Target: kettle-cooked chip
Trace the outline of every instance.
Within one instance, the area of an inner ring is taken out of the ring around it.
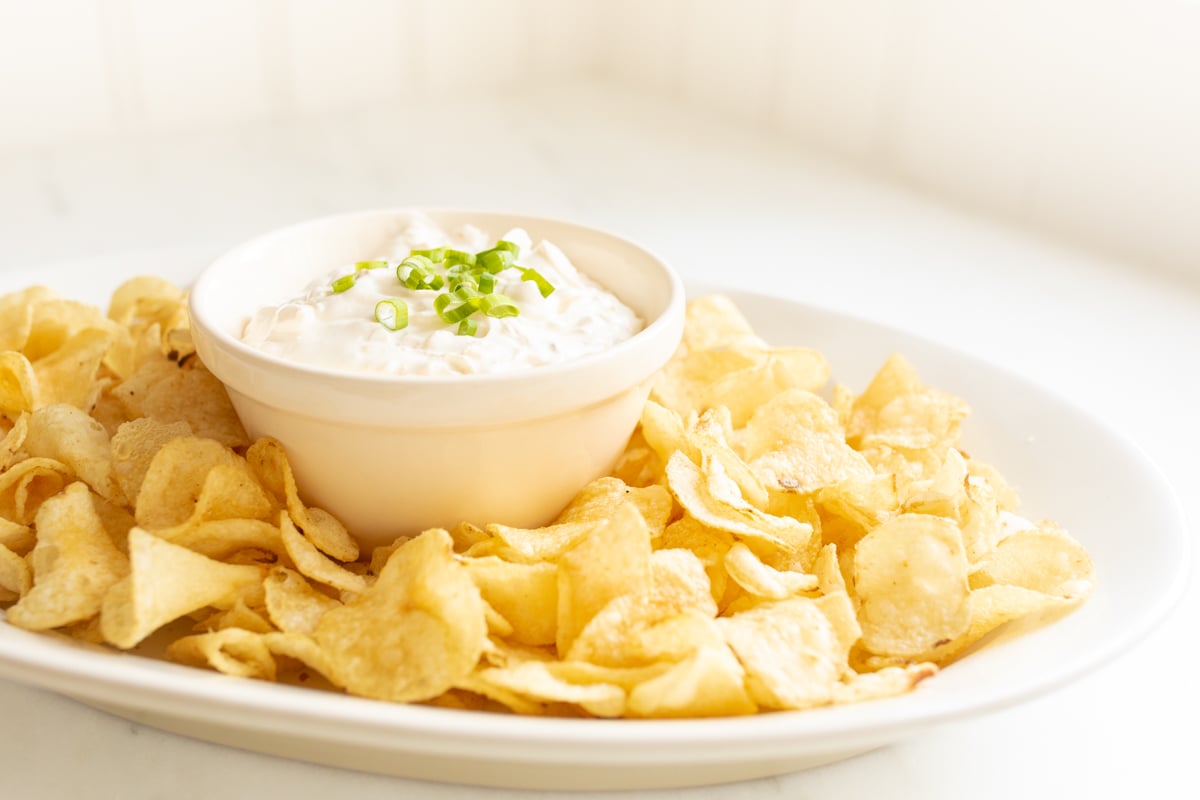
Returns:
[[[477,664],[487,638],[484,601],[466,569],[455,559],[449,534],[435,528],[416,537],[394,551],[374,585],[343,607],[330,610],[319,620],[314,636],[329,662],[332,679],[353,694],[401,702],[433,699],[462,681]]]
[[[78,482],[72,484],[61,494],[45,501],[38,512],[35,523],[39,540],[30,555],[34,584],[7,613],[8,622],[32,630],[45,630],[89,619],[98,612],[109,589],[128,573],[129,565],[124,555],[117,550],[95,511],[87,485]]]
[[[959,530],[951,520],[929,515],[904,514],[887,521],[866,535],[854,548],[854,589],[860,601],[859,617],[863,628],[862,643],[870,651],[882,655],[919,656],[955,639],[969,627],[971,619],[966,559]]]

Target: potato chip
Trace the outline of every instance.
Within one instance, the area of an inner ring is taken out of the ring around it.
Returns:
[[[344,591],[359,594],[367,589],[367,580],[362,576],[354,573],[324,555],[298,530],[285,511],[280,516],[280,529],[284,548],[299,572],[313,580]]]
[[[483,650],[487,632],[483,600],[465,568],[455,560],[448,532],[434,529],[416,537],[394,552],[375,584],[346,606],[331,610],[321,617],[314,636],[329,661],[332,679],[353,694],[401,702],[428,700],[460,683],[474,668]]]
[[[34,585],[7,613],[7,620],[16,626],[32,630],[45,630],[85,620],[96,614],[110,588],[129,572],[127,558],[116,549],[95,511],[86,484],[74,482],[60,494],[45,501],[38,512],[35,524],[39,540],[30,555]]]
[[[228,519],[190,521],[176,527],[154,531],[156,536],[210,558],[231,562],[240,554],[251,550],[257,562],[273,562],[286,555],[287,551],[280,528],[262,520],[234,518]]]
[[[731,534],[705,526],[693,517],[686,515],[668,526],[660,540],[656,543],[659,548],[666,549],[675,548],[684,549],[692,553],[703,566],[709,581],[710,591],[714,600],[723,608],[727,585],[730,584],[724,566],[724,556],[735,540]]]
[[[812,599],[797,597],[775,603],[769,603],[717,621],[721,631],[746,672],[746,685],[752,700],[763,708],[782,709],[803,709],[832,702],[835,686],[848,669],[848,652],[830,621]]]
[[[262,569],[256,566],[224,564],[165,541],[139,528],[133,528],[129,534],[129,575],[113,586],[103,599],[100,621],[102,634],[107,642],[122,649],[132,648],[163,625],[195,611],[208,607],[229,607],[250,590],[261,589]]]
[[[0,516],[0,545],[5,547],[19,555],[23,555],[33,548],[36,542],[36,537],[31,527],[14,522]]]
[[[238,677],[274,680],[276,673],[275,661],[261,634],[237,628],[227,628],[223,630],[183,637],[172,642],[166,649],[167,658],[176,662],[193,666],[206,666],[224,674]]]
[[[32,457],[21,461],[0,473],[0,517],[24,525],[31,524],[41,505],[48,498],[57,494],[70,483],[73,476],[69,468],[55,459]]]
[[[1034,529],[1019,531],[1003,539],[970,576],[970,585],[974,589],[995,584],[1011,585],[1067,599],[1085,597],[1091,591],[1095,569],[1087,552],[1081,545],[1052,523],[1043,523]]]
[[[101,425],[80,409],[68,404],[54,404],[39,408],[28,416],[28,429],[23,448],[32,456],[51,458],[68,466],[76,476],[109,502],[123,504],[125,496],[116,479],[108,434]]]
[[[729,577],[746,591],[754,596],[770,600],[782,600],[799,593],[815,590],[819,584],[817,576],[810,574],[777,570],[764,563],[744,543],[738,542],[733,545],[725,555],[724,564]]]
[[[710,581],[704,564],[698,556],[687,549],[658,549],[650,554],[650,564],[651,578],[649,595],[657,601],[662,601],[681,609],[689,608],[708,616],[716,616],[718,612]]]
[[[631,501],[618,507],[607,522],[565,554],[559,564],[556,646],[560,656],[567,652],[575,638],[598,611],[618,596],[647,591],[651,580],[650,556],[651,550],[650,531],[642,514]]]
[[[875,528],[855,546],[853,559],[854,589],[860,600],[859,619],[863,629],[862,644],[873,653],[901,656],[920,655],[956,638],[970,626],[969,588],[967,578],[967,563],[958,528],[948,519],[926,515],[905,514],[896,517]]]
[[[745,671],[727,647],[703,646],[659,676],[641,683],[631,691],[628,700],[629,716],[666,718],[750,715],[758,709],[745,688]]]
[[[39,405],[39,387],[38,380],[31,363],[22,353],[11,351],[0,352],[0,413],[12,420],[19,418],[21,414],[31,411]]]
[[[550,645],[556,642],[558,607],[558,569],[555,564],[548,562],[525,564],[508,562],[496,557],[468,558],[464,564],[485,601],[507,620],[512,627],[511,639],[519,643],[533,645]]]
[[[25,559],[4,545],[0,543],[0,598],[7,600],[16,600],[28,593],[32,586],[32,574]]]
[[[120,424],[110,441],[110,448],[114,474],[124,496],[132,502],[136,500],[153,458],[163,446],[172,440],[190,435],[191,431],[185,422],[164,423],[146,418],[140,418]]]
[[[3,440],[0,440],[0,471],[7,469],[13,462],[17,455],[22,450],[28,431],[29,414],[21,414],[4,435]]]
[[[608,477],[598,479],[585,486],[560,514],[555,522],[561,524],[577,522],[593,522],[608,518],[628,502],[636,507],[653,536],[657,536],[665,526],[672,510],[671,496],[663,487],[655,485],[642,488],[629,487],[615,478]]]
[[[66,403],[87,410],[94,405],[99,395],[100,387],[94,382],[102,360],[113,337],[108,331],[96,329],[85,329],[72,336],[59,347],[44,357],[32,362],[33,371],[37,378],[37,404]]]
[[[682,345],[685,352],[732,346],[766,347],[765,343],[755,334],[750,324],[729,297],[714,294],[693,299],[687,304],[685,330]]]
[[[597,613],[574,640],[565,658],[572,661],[585,661],[602,666],[624,668],[645,666],[664,661],[677,662],[686,658],[698,648],[706,645],[719,646],[723,640],[713,618],[692,608],[681,608],[670,600],[657,598],[651,593],[618,596]]]
[[[263,634],[277,630],[265,615],[265,610],[253,608],[247,603],[245,597],[239,597],[230,608],[214,610],[211,615],[197,624],[194,629],[200,632],[209,632],[237,628],[254,633]]]
[[[35,286],[0,296],[0,351],[22,351],[25,347],[33,325],[34,311],[41,303],[57,298],[53,291],[43,286]]]
[[[272,569],[264,580],[265,600],[267,612],[273,625],[283,632],[310,635],[315,631],[317,623],[326,612],[341,605],[338,601],[316,590],[298,573],[285,567],[277,566]]]
[[[832,702],[839,704],[857,703],[891,697],[909,692],[926,679],[937,674],[938,668],[930,662],[910,665],[886,667],[873,672],[862,674],[852,674],[833,687]]]
[[[504,668],[486,668],[477,672],[469,685],[476,690],[482,686],[501,690],[505,696],[515,695],[537,703],[566,703],[578,706],[593,716],[602,717],[617,717],[625,711],[625,691],[618,686],[602,683],[575,684],[560,678],[549,671],[547,664],[537,661],[528,661],[515,666]],[[493,692],[488,695],[501,696],[500,692]]]
[[[193,358],[181,366],[164,358],[147,362],[113,390],[121,400],[131,418],[148,417],[164,423],[185,422],[196,436],[212,439],[231,447],[247,446],[250,442],[237,417],[223,385]]]
[[[797,550],[809,543],[813,533],[812,527],[789,517],[775,517],[758,510],[742,499],[736,484],[729,480],[718,461],[706,459],[702,471],[682,453],[676,452],[669,461],[666,472],[669,488],[683,507],[697,520],[707,526],[728,532],[739,538],[786,550]]]

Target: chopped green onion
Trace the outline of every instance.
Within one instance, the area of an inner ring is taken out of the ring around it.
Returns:
[[[466,318],[460,321],[456,333],[458,335],[475,336],[477,329],[477,323],[474,319]]]
[[[532,268],[522,268],[521,280],[534,282],[543,298],[547,297],[555,291],[555,287],[551,284],[536,270]]]
[[[505,240],[498,240],[493,250],[502,250],[510,252],[516,257],[519,257],[521,251],[520,246],[513,242]]]
[[[476,264],[484,269],[488,272],[494,274],[498,273],[512,266],[515,261],[515,256],[509,251],[492,249],[477,254]]]
[[[439,263],[443,261],[445,257],[446,248],[436,248],[410,251],[410,256],[418,256],[426,258],[435,263]]]
[[[342,293],[348,290],[355,285],[356,276],[352,274],[339,277],[332,282],[331,287],[334,293]]]
[[[439,312],[439,316],[444,322],[453,323],[463,320],[475,313],[478,310],[476,304],[470,301],[467,301],[455,306],[447,308],[443,311]]]
[[[448,266],[459,265],[466,265],[473,266],[476,262],[476,255],[468,252],[451,249],[444,250],[444,261]]]
[[[376,320],[386,328],[393,331],[400,330],[407,327],[409,320],[408,306],[404,301],[393,298],[388,298],[377,302],[374,313]]]
[[[388,262],[385,260],[368,260],[366,261],[360,261],[355,264],[356,271],[370,270],[388,267]]]
[[[408,288],[415,290],[440,288],[444,283],[444,279],[434,271],[433,264],[428,257],[421,255],[410,255],[403,260],[397,268],[397,279]]]
[[[488,272],[484,272],[478,276],[477,284],[480,293],[484,295],[489,295],[494,292],[496,284],[496,276]]]
[[[479,300],[479,310],[489,317],[496,318],[519,316],[519,309],[511,298],[503,294],[497,293],[484,296]]]

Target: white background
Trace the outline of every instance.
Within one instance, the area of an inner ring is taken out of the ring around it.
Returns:
[[[1190,2],[788,2],[552,2],[360,2],[57,0],[35,3],[0,2],[0,269],[77,262],[114,277],[164,264],[185,274],[241,239],[273,226],[333,211],[380,205],[462,205],[547,213],[608,227],[646,243],[691,277],[742,282],[928,335],[1014,369],[1060,392],[1138,440],[1179,492],[1194,531],[1197,521],[1200,310],[1200,157],[1200,5]],[[1194,587],[1178,612],[1135,651],[1065,690],[1024,706],[946,728],[849,762],[770,781],[652,796],[736,798],[885,794],[892,797],[1190,796],[1195,738],[1185,728],[1200,709],[1194,674],[1200,606]],[[12,683],[0,683],[5,742],[0,758],[6,797],[243,797],[289,787],[295,797],[502,797],[519,795],[408,782],[286,762],[164,735]]]

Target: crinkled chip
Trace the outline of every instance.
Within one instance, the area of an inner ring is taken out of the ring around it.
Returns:
[[[139,528],[133,528],[129,534],[129,575],[112,587],[104,598],[100,616],[102,634],[107,642],[123,649],[132,648],[159,628],[183,616],[208,607],[229,607],[248,591],[261,588],[263,569],[255,566],[222,563],[161,539]]]
[[[533,645],[553,645],[556,639],[558,611],[558,567],[549,561],[530,564],[508,562],[496,557],[467,558],[465,565],[485,601],[507,620],[512,627],[511,639],[519,643]]]
[[[86,483],[100,496],[113,503],[124,503],[125,495],[117,481],[107,432],[103,426],[77,407],[65,404],[54,404],[41,407],[29,415],[24,447],[31,456],[52,458],[68,466],[78,478]]]
[[[330,678],[353,694],[399,702],[429,700],[459,683],[473,670],[483,651],[487,635],[484,601],[466,569],[455,559],[449,533],[435,529],[421,534],[396,550],[373,586],[345,606],[331,610],[320,618],[314,636],[329,662]]]
[[[190,435],[191,431],[185,422],[164,423],[147,418],[141,418],[120,424],[111,439],[110,447],[115,476],[125,497],[132,503],[137,499],[143,481],[154,457],[162,447],[172,440]]]
[[[129,566],[125,557],[114,545],[95,510],[87,486],[78,482],[72,484],[61,494],[45,501],[38,512],[35,523],[39,539],[29,557],[35,585],[7,613],[8,621],[20,627],[37,630],[54,628],[85,620],[97,614],[109,589],[128,574]]]

